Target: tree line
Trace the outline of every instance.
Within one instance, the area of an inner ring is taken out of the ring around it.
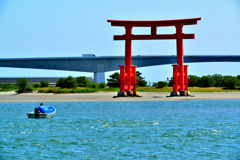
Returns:
[[[89,81],[85,76],[81,76],[76,78],[71,77],[73,76],[69,76],[66,78],[60,78],[56,83],[56,87],[63,88],[75,88],[79,87],[96,88],[105,88],[107,85],[104,83],[97,83]],[[5,89],[17,89],[16,92],[19,93],[23,93],[32,92],[32,89],[28,85],[29,80],[26,78],[19,78],[16,80],[16,84],[17,88],[13,85],[4,84],[0,85],[0,88]],[[47,81],[41,81],[40,83],[36,83],[32,86],[35,88],[45,87],[49,87],[49,82]]]
[[[199,77],[195,75],[189,75],[189,85],[187,86],[194,87],[192,86],[203,87],[223,87],[229,89],[234,89],[238,87],[240,87],[240,75],[236,76],[224,76],[220,74],[213,74],[215,75],[210,75]],[[107,85],[110,87],[119,87],[120,85],[120,74],[117,72],[109,76],[111,78],[107,79]],[[173,86],[173,81],[171,80],[167,81],[163,81],[153,82],[152,87],[161,88],[165,87],[166,86]],[[147,81],[145,81],[145,78],[141,76],[142,74],[141,72],[137,71],[136,70],[137,83],[138,81],[137,86],[147,86]]]
[[[200,87],[221,87],[229,89],[234,89],[240,87],[240,75],[236,76],[224,76],[220,74],[213,74],[215,75],[210,75],[199,77],[195,75],[189,75],[189,82],[188,86],[191,87],[195,86]],[[116,72],[109,76],[107,80],[107,84],[103,83],[97,83],[89,81],[85,76],[81,76],[76,78],[71,77],[73,76],[69,76],[66,78],[61,78],[57,81],[56,86],[56,87],[65,88],[75,88],[79,87],[96,88],[104,88],[108,86],[111,87],[119,87],[120,85],[120,76],[119,72]],[[27,85],[29,81],[27,78],[18,78],[16,82],[16,84],[18,87],[17,93],[32,92],[31,88],[27,87]],[[174,81],[171,80],[167,81],[163,81],[153,82],[152,87],[161,88],[162,88],[166,86],[173,86],[173,82]],[[138,71],[136,71],[137,82],[137,86],[147,86],[147,82],[143,76],[142,78],[142,73]],[[41,81],[40,83],[36,83],[32,86],[36,88],[43,87],[49,87],[49,82],[45,81]],[[12,85],[2,84],[0,87],[3,89],[7,89],[12,88],[16,89],[14,85]]]
[[[240,75],[236,76],[224,76],[220,74],[216,74],[212,75],[209,75],[200,77],[195,75],[189,75],[188,78],[189,83],[188,86],[191,87],[195,86],[198,87],[222,87],[228,89],[235,89],[238,87],[240,87]],[[153,83],[153,86],[155,86],[158,88],[162,88],[165,86],[173,86],[173,81],[171,80],[169,80],[169,82],[164,81],[160,81],[156,83]]]
[[[239,87],[240,83],[240,75],[235,76],[231,76],[227,75],[228,76],[224,76],[220,74],[213,74],[215,75],[210,75],[199,77],[195,75],[189,75],[190,80],[189,86],[207,87],[222,87],[230,89],[234,89],[238,87]]]

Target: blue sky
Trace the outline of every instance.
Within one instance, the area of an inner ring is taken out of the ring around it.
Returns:
[[[203,0],[199,1],[189,0],[130,0],[113,1],[107,0],[98,1],[94,0],[85,1],[79,0],[0,0],[0,58],[50,57],[71,57],[82,56],[82,54],[94,54],[97,56],[120,55],[124,55],[124,41],[113,41],[113,35],[120,35],[125,33],[123,27],[112,27],[107,21],[107,19],[125,20],[157,20],[178,19],[202,17],[202,20],[196,25],[186,26],[182,29],[184,33],[195,33],[195,39],[188,40],[184,40],[184,55],[240,55],[240,0]],[[133,41],[132,50],[132,55],[176,55],[176,44],[175,40],[151,40],[149,41]],[[0,73],[1,77],[62,77],[70,75],[75,76],[93,76],[93,73],[59,71],[28,69],[4,68],[0,68]],[[189,64],[189,74],[197,75],[199,76],[218,73],[224,75],[231,75],[235,76],[239,74],[239,63],[197,63],[195,64]],[[172,76],[172,65],[162,65],[153,67],[137,68],[149,82],[154,82],[165,79]],[[175,33],[175,27],[163,27],[158,29],[159,34]],[[150,34],[150,28],[134,28],[133,34]],[[112,72],[106,72],[106,79]]]

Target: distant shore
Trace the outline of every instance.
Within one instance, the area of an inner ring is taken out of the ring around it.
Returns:
[[[16,94],[15,91],[10,91],[8,92],[0,92],[0,102],[64,102],[85,101],[168,101],[189,100],[193,100],[214,99],[240,99],[240,92],[196,92],[190,93],[195,97],[166,97],[170,95],[170,93],[166,92],[140,92],[139,95],[143,97],[122,97],[114,98],[112,97],[117,95],[117,92],[106,92],[84,93],[72,93],[64,94],[42,93],[30,93]]]

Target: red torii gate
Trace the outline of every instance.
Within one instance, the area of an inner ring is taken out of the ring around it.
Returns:
[[[125,35],[115,35],[113,40],[125,40],[125,66],[120,66],[120,91],[117,96],[138,96],[136,89],[136,66],[131,66],[131,40],[156,40],[165,39],[163,40],[172,39],[176,39],[177,49],[177,65],[173,65],[173,91],[171,94],[171,96],[185,95],[184,96],[188,95],[188,84],[187,65],[183,65],[183,39],[194,39],[196,35],[192,34],[184,34],[182,31],[183,25],[193,25],[198,23],[196,22],[202,18],[193,18],[189,19],[184,19],[168,20],[146,21],[121,20],[106,20],[111,23],[111,26],[120,26],[125,27]],[[151,35],[132,35],[132,27],[151,27]],[[168,26],[176,26],[176,34],[157,34],[157,27],[165,27]],[[132,94],[131,89],[133,92]]]

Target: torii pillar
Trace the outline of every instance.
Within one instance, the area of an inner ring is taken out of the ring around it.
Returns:
[[[183,65],[183,39],[194,39],[196,35],[192,34],[185,34],[181,31],[184,25],[193,25],[198,23],[196,22],[202,18],[192,18],[188,19],[165,20],[151,21],[142,21],[120,20],[107,20],[113,26],[118,26],[125,27],[125,35],[115,35],[113,40],[125,40],[125,66],[120,66],[120,91],[117,96],[138,96],[136,89],[136,66],[131,66],[131,40],[157,40],[164,39],[162,40],[172,39],[176,39],[177,51],[177,65],[173,65],[173,92],[171,92],[171,96],[180,96],[178,95],[185,96],[190,95],[188,91],[188,84],[187,65]],[[132,27],[151,27],[151,35],[132,35]],[[163,34],[157,35],[157,27],[165,27],[168,26],[175,26],[176,30],[176,34]]]

